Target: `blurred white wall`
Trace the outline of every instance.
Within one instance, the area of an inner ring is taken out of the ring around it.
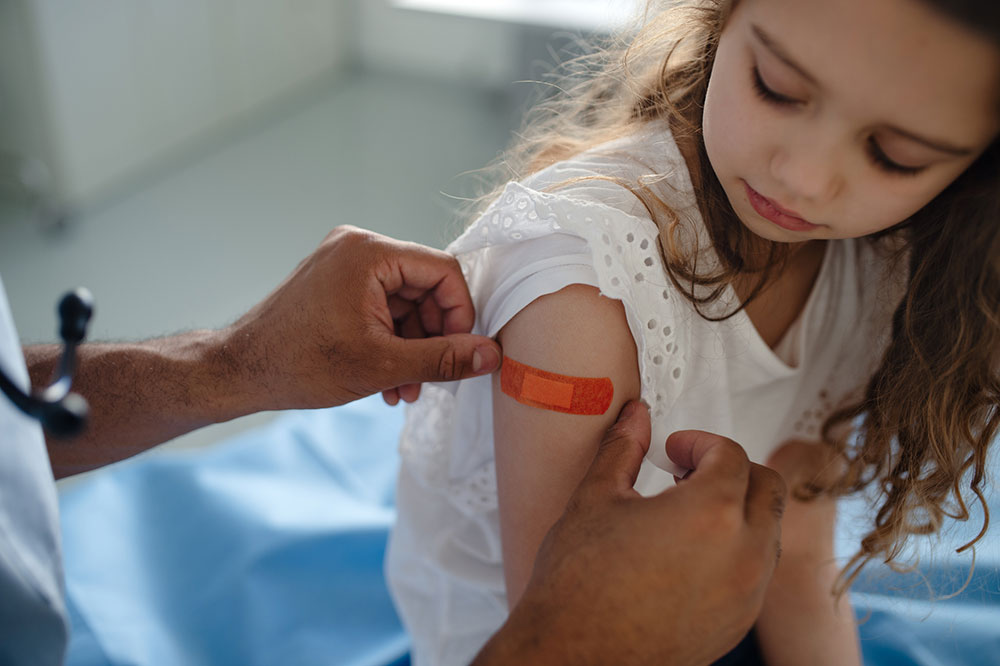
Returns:
[[[21,188],[28,198],[42,196],[43,213],[80,212],[115,197],[212,142],[304,94],[325,88],[342,72],[353,68],[430,78],[497,92],[496,103],[505,108],[513,126],[533,86],[512,84],[551,66],[552,30],[598,28],[614,22],[608,8],[633,7],[635,0],[504,0],[457,2],[393,0],[0,0],[0,195]]]
[[[509,23],[403,9],[390,0],[358,0],[358,59],[366,68],[399,71],[411,74],[451,80],[483,87],[501,88],[508,85],[516,76],[519,62],[517,50],[519,44],[518,29]]]
[[[50,170],[52,193],[63,205],[80,208],[98,199],[135,172],[197,143],[213,132],[272,101],[311,84],[345,66],[351,57],[355,22],[353,4],[346,0],[169,0],[87,0],[5,0],[0,3],[0,154],[40,158]]]

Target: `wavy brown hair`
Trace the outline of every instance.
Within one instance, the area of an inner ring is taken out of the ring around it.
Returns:
[[[911,218],[865,240],[896,249],[896,261],[908,257],[909,278],[905,295],[894,314],[889,347],[859,401],[831,414],[823,428],[823,440],[846,460],[845,473],[830,485],[807,484],[795,491],[804,500],[825,493],[844,495],[872,487],[878,492],[876,516],[857,553],[844,568],[837,588],[844,591],[871,559],[894,564],[909,536],[938,532],[946,517],[968,520],[970,496],[983,508],[984,522],[978,537],[958,550],[969,548],[985,534],[990,516],[983,494],[988,450],[1000,424],[1000,148],[997,141],[936,198]],[[727,319],[751,302],[785,263],[786,246],[757,239],[738,222],[709,163],[701,134],[701,114],[719,37],[735,0],[677,0],[666,3],[649,2],[640,25],[562,64],[552,76],[559,93],[536,105],[499,165],[506,177],[521,178],[583,151],[631,133],[653,120],[666,120],[686,158],[717,261],[705,262],[703,251],[690,245],[692,237],[655,177],[624,185],[642,201],[659,228],[660,249],[669,278],[707,319],[703,306],[715,301],[736,279],[751,276],[752,289],[737,309],[714,318]],[[927,3],[1000,44],[1000,4],[992,0],[913,0]],[[846,424],[852,426],[855,437],[835,436]]]

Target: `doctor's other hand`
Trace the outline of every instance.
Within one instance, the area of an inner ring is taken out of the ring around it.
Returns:
[[[632,488],[651,436],[647,407],[633,400],[624,407],[616,424],[607,432],[591,468],[541,546],[527,590],[501,629],[483,649],[474,664],[707,664],[725,654],[745,636],[759,615],[767,585],[775,569],[780,546],[780,522],[787,491],[779,474],[750,462],[742,448],[732,440],[700,431],[680,431],[667,438],[667,452],[676,463],[693,471],[683,481],[655,497],[643,498]]]
[[[500,367],[501,347],[491,339],[470,334],[475,319],[471,297],[456,259],[444,252],[349,226],[336,227],[312,254],[302,261],[279,287],[226,331],[235,352],[248,358],[248,379],[260,389],[261,409],[307,408],[337,406],[380,391],[389,404],[417,399],[421,382],[455,380],[490,373]]]

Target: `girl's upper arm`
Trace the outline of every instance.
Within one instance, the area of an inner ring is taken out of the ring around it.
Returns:
[[[604,432],[612,425],[625,402],[639,397],[640,385],[636,349],[621,302],[601,296],[595,287],[573,284],[555,293],[540,297],[517,314],[498,333],[505,357],[550,372],[577,377],[608,377],[614,390],[611,406],[601,415],[568,414],[526,405],[501,392],[499,374],[493,380],[494,435],[503,555],[509,605],[514,606],[529,579],[538,548],[547,531],[562,513],[569,498],[590,465]]]

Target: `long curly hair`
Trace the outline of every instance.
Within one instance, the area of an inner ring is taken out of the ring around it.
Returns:
[[[990,519],[983,493],[988,450],[1000,427],[1000,145],[996,140],[983,155],[921,211],[897,225],[864,240],[895,249],[897,261],[909,257],[908,287],[894,315],[889,347],[858,402],[834,412],[823,425],[823,440],[845,459],[844,473],[834,482],[805,484],[794,492],[805,500],[824,493],[843,495],[874,487],[878,495],[873,525],[842,572],[837,588],[843,593],[871,559],[894,564],[909,536],[938,532],[946,516],[965,521],[970,517],[969,498],[974,497],[985,513],[981,532],[959,551],[969,548],[985,534]],[[641,200],[658,226],[660,249],[669,278],[706,318],[713,318],[701,307],[716,300],[736,279],[751,276],[751,289],[738,308],[713,319],[727,319],[751,302],[785,264],[787,246],[759,239],[739,223],[708,160],[701,134],[702,111],[718,42],[735,0],[650,1],[635,27],[560,65],[551,76],[558,93],[537,104],[528,114],[516,140],[497,163],[505,178],[521,178],[600,144],[632,133],[648,122],[666,119],[686,158],[717,261],[706,270],[699,248],[692,249],[681,219],[655,189],[656,181],[623,184]],[[1000,43],[1000,4],[992,0],[912,0],[924,2]]]

